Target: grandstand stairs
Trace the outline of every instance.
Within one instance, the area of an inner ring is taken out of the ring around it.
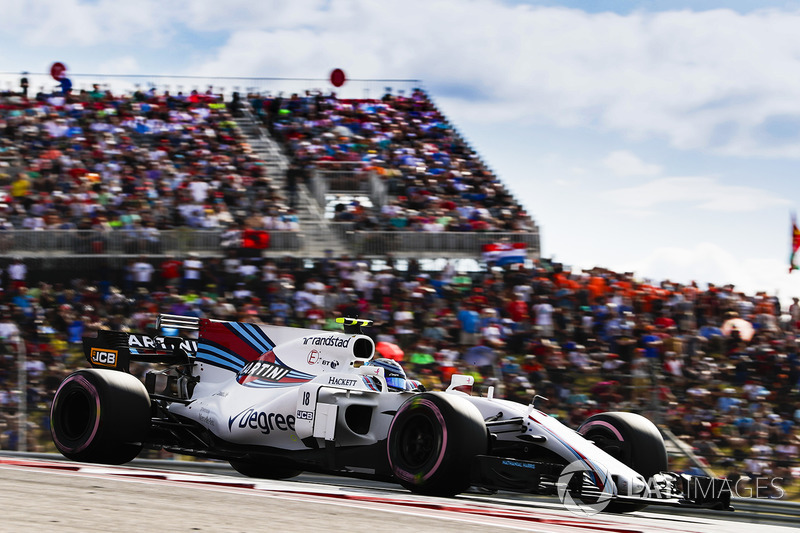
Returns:
[[[285,184],[285,175],[289,165],[288,159],[283,153],[280,147],[254,115],[246,109],[240,117],[236,117],[235,121],[253,152],[265,162],[268,174],[275,184],[282,188]]]
[[[295,212],[299,220],[302,243],[300,249],[291,253],[302,257],[319,258],[324,256],[326,250],[335,250],[339,253],[352,253],[349,248],[335,232],[325,216],[323,210],[311,194],[305,184],[298,184]],[[252,151],[265,162],[268,174],[274,185],[282,191],[286,189],[286,173],[289,167],[289,161],[280,146],[272,137],[267,130],[250,109],[246,108],[241,116],[234,119]],[[275,255],[285,255],[285,252],[274,252]],[[264,255],[274,255],[269,250]]]

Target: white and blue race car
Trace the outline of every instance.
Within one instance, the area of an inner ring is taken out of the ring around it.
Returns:
[[[418,494],[453,496],[472,487],[558,495],[565,499],[612,511],[631,511],[653,503],[730,509],[730,490],[724,480],[669,473],[664,442],[654,423],[633,413],[604,413],[592,416],[576,431],[534,407],[493,397],[491,388],[486,396],[474,396],[457,390],[472,386],[472,376],[456,375],[446,391],[429,392],[405,377],[400,366],[390,360],[375,359],[375,343],[360,330],[368,321],[343,318],[344,332],[336,332],[161,314],[158,327],[183,331],[185,336],[165,337],[109,331],[84,339],[84,353],[92,368],[77,370],[63,381],[53,399],[50,430],[57,449],[74,461],[116,464],[131,461],[144,449],[161,449],[180,454],[227,460],[240,474],[281,480],[308,471],[393,481]],[[143,382],[131,373],[131,363],[153,363]]]

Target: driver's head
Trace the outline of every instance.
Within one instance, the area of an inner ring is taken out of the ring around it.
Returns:
[[[377,366],[384,368],[384,376],[389,390],[402,391],[406,390],[406,375],[402,367],[395,360],[384,358],[379,358],[367,362],[366,365]]]

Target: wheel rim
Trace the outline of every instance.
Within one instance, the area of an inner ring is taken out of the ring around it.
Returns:
[[[631,458],[631,452],[629,443],[618,440],[611,432],[603,429],[593,429],[585,435],[586,438],[593,441],[597,447],[624,463],[628,465]]]
[[[64,437],[70,440],[77,440],[81,437],[89,430],[92,425],[91,423],[94,417],[92,406],[91,398],[81,390],[72,390],[63,400],[63,416],[59,418]]]
[[[400,457],[405,466],[409,469],[418,469],[424,466],[435,456],[438,449],[439,440],[438,435],[432,422],[428,417],[421,415],[417,415],[408,420],[400,436],[399,443]]]

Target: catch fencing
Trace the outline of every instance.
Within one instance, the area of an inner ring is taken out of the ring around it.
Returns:
[[[149,74],[137,75],[66,72],[72,84],[72,92],[91,91],[96,83],[101,90],[110,90],[114,94],[131,94],[136,91],[148,92],[152,90],[159,94],[166,92],[175,95],[181,91],[185,96],[194,91],[221,95],[229,100],[235,91],[243,96],[247,94],[258,94],[262,96],[283,96],[288,98],[294,93],[304,96],[306,91],[327,93],[336,92],[340,98],[379,99],[385,94],[410,95],[414,89],[422,88],[422,81],[415,79],[365,79],[355,78],[347,79],[342,87],[334,87],[329,78],[252,77],[238,76],[170,75]],[[61,86],[49,73],[37,72],[0,72],[0,92],[21,92],[21,78],[28,79],[28,96],[33,98],[39,91],[47,94],[60,92]]]

